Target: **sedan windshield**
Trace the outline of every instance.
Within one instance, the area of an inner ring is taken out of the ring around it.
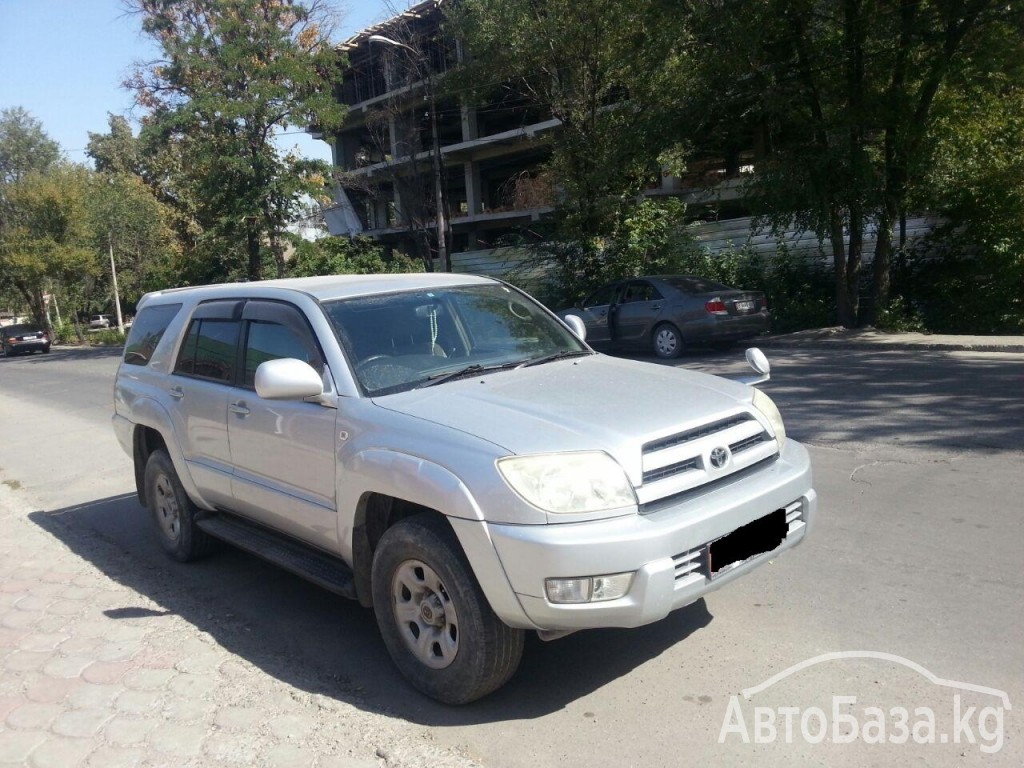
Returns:
[[[356,377],[367,395],[384,395],[480,373],[514,368],[520,365],[590,352],[569,330],[526,295],[504,285],[492,284],[400,292],[328,302],[324,306],[353,365]]]

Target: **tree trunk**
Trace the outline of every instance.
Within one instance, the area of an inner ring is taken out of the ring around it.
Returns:
[[[851,310],[847,288],[847,263],[845,251],[845,240],[841,215],[837,204],[831,204],[829,210],[829,226],[835,277],[837,309],[837,318],[840,325],[847,328],[853,328],[856,324],[856,314]]]
[[[248,279],[251,281],[258,281],[262,279],[261,247],[259,230],[254,220],[250,220],[246,222],[247,247],[248,257]]]
[[[889,302],[891,285],[892,235],[893,225],[896,214],[894,203],[887,194],[885,202],[879,211],[873,269],[873,304],[870,322],[874,323],[880,312],[884,311]]]

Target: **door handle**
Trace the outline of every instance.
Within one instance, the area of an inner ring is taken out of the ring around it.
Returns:
[[[250,409],[245,405],[243,401],[240,401],[229,404],[229,410],[234,413],[241,415],[247,415],[250,413]]]
[[[650,308],[653,310],[659,310],[661,309],[661,305],[659,304],[655,304]]]
[[[182,388],[178,386],[173,386],[168,391],[171,396],[176,399],[180,399],[184,397],[184,392]]]

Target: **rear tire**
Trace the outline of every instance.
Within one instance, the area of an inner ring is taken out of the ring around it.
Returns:
[[[515,673],[523,651],[524,631],[506,626],[492,611],[451,528],[445,520],[429,513],[403,520],[386,531],[375,549],[372,568],[372,595],[378,626],[394,663],[413,686],[431,698],[447,704],[457,705],[475,701],[502,686]]]
[[[147,506],[153,519],[161,546],[168,555],[181,562],[187,562],[201,558],[211,553],[216,547],[216,541],[195,525],[195,517],[199,511],[185,492],[170,458],[166,451],[159,449],[152,452],[146,465],[145,476],[145,487]]]
[[[652,336],[652,344],[653,350],[658,357],[664,359],[674,359],[680,356],[684,347],[683,339],[678,329],[670,323],[663,323],[654,329]]]

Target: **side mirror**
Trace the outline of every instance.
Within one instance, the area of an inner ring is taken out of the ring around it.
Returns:
[[[750,348],[746,350],[745,357],[748,363],[758,376],[739,377],[737,380],[744,384],[755,385],[770,380],[770,364],[765,354],[759,348]]]
[[[291,358],[281,358],[262,363],[257,369],[255,375],[255,388],[258,396],[265,399],[298,400],[323,394],[323,381],[321,375],[305,362]]]
[[[578,338],[582,341],[586,341],[586,326],[579,316],[572,314],[567,314],[563,321]]]

